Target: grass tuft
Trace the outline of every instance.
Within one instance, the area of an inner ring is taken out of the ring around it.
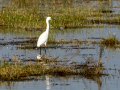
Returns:
[[[109,32],[106,39],[104,39],[101,41],[99,42],[102,44],[108,46],[114,46],[118,44],[120,44],[120,41],[116,38],[116,34],[114,33],[113,35],[109,34],[111,33]]]

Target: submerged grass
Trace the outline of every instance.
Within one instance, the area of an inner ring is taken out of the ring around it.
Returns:
[[[30,79],[29,76],[38,76],[47,74],[52,75],[59,76],[74,75],[78,75],[91,76],[91,75],[95,76],[99,76],[104,75],[103,72],[103,68],[102,63],[98,63],[98,62],[92,66],[90,66],[86,64],[72,65],[73,66],[69,65],[68,65],[57,63],[57,58],[53,59],[49,59],[43,56],[42,57],[42,62],[39,62],[39,60],[34,60],[37,62],[27,62],[29,63],[24,62],[24,63],[19,60],[16,59],[16,57],[13,57],[10,62],[6,61],[1,61],[0,66],[0,79],[3,80],[19,80]],[[77,67],[80,66],[80,68]]]
[[[47,42],[47,46],[44,46],[44,45],[40,47],[45,48],[61,48],[62,46],[60,45],[65,44],[79,44],[77,45],[84,43],[85,44],[89,42],[86,40],[81,40],[75,39],[71,40],[73,39],[69,40],[63,40],[65,39],[57,40],[53,40],[49,39]],[[29,40],[19,41],[10,42],[8,43],[7,44],[11,43],[9,44],[14,44],[18,45],[17,48],[20,49],[36,49],[37,48],[36,43],[37,41],[36,37]],[[6,43],[0,43],[0,45],[6,45]],[[72,46],[71,45],[71,47],[72,47]],[[76,47],[77,47],[77,46],[76,45]]]

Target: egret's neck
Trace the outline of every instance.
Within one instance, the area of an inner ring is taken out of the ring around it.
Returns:
[[[46,31],[49,32],[49,21],[47,20],[46,22],[47,26]]]

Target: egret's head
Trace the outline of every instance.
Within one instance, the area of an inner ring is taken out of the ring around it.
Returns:
[[[51,17],[47,17],[46,20],[47,21],[52,20],[52,18]]]
[[[47,24],[49,20],[56,20],[51,18],[52,17],[48,17],[46,18],[46,22]]]

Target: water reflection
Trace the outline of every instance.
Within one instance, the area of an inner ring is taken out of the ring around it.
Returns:
[[[100,50],[99,59],[102,59],[102,56],[104,52],[104,47],[106,46],[100,46]]]
[[[90,89],[94,90],[92,89],[98,90],[102,90],[102,83],[103,83],[101,79],[102,79],[102,78],[98,76],[99,77],[95,77],[91,76],[92,77],[85,77],[88,79],[82,79],[82,83],[83,82],[85,87],[83,88],[86,90],[86,89],[89,90],[89,89],[92,90]],[[93,87],[92,87],[88,84],[92,84],[94,82],[96,84],[98,85]],[[89,82],[90,83],[87,82],[88,80]]]
[[[37,59],[39,60],[43,60],[41,59],[42,55],[38,54],[37,53]]]
[[[50,76],[48,75],[45,76],[46,80],[46,88],[47,90],[51,89],[51,87]]]
[[[75,90],[73,89],[77,90],[81,89],[82,90],[106,90],[106,88],[110,90],[119,90],[120,86],[119,87],[120,82],[120,78],[114,77],[114,78],[110,76],[109,77],[105,76],[107,77],[101,77],[97,76],[95,77],[91,76],[89,77],[77,75],[78,76],[73,75],[75,76],[65,76],[67,77],[60,76],[56,76],[56,77],[48,75],[44,75],[46,76],[41,76],[33,80],[17,81],[0,81],[0,88],[3,90],[30,90],[28,89],[33,90],[40,90],[38,89],[45,90],[50,90],[50,89],[54,90],[58,89],[56,90]]]

